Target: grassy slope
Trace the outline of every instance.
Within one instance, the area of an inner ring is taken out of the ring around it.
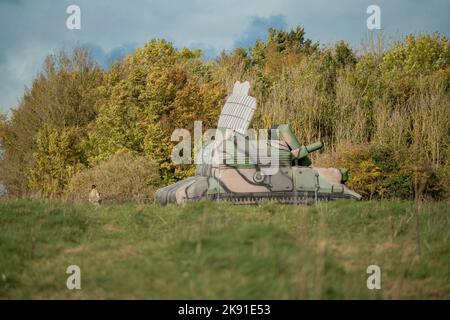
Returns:
[[[87,206],[30,201],[0,203],[0,298],[187,298],[200,299],[223,298],[227,299],[262,298],[450,298],[450,219],[448,203],[423,204],[418,214],[413,204],[402,202],[335,202],[313,207],[300,207],[271,204],[258,207],[234,206],[210,203],[197,203],[184,206],[153,206],[118,205],[95,208]],[[382,272],[382,290],[369,291],[366,286],[366,267],[371,264],[380,265]],[[80,265],[82,275],[82,289],[70,291],[66,288],[66,267],[72,264]]]

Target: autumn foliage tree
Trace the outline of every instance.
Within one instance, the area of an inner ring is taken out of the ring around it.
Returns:
[[[173,129],[180,128],[193,129],[194,121],[203,121],[203,127],[214,127],[221,109],[222,103],[226,93],[223,85],[211,77],[211,72],[201,59],[200,53],[186,49],[178,50],[165,40],[152,40],[123,61],[116,64],[105,76],[106,82],[100,89],[104,97],[101,104],[98,117],[89,128],[89,160],[91,164],[104,160],[119,151],[129,151],[149,156],[159,162],[161,175],[166,183],[185,177],[191,167],[175,166],[170,157],[173,145],[170,139]]]
[[[0,138],[4,152],[4,157],[0,161],[0,180],[5,186],[10,196],[28,196],[36,192],[39,193],[43,190],[49,190],[52,186],[39,186],[30,183],[30,170],[46,174],[45,170],[36,159],[49,156],[49,149],[43,148],[39,149],[38,137],[44,138],[45,128],[49,126],[60,132],[69,132],[73,129],[77,131],[80,140],[86,135],[87,124],[94,120],[97,114],[97,104],[99,97],[97,89],[103,80],[103,71],[90,56],[86,49],[77,48],[69,55],[63,51],[47,57],[44,63],[43,69],[37,77],[33,80],[31,88],[27,89],[17,108],[13,108],[11,118],[3,123]],[[83,162],[84,157],[80,156],[75,162]]]

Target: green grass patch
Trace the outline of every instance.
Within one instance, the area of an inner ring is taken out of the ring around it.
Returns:
[[[111,205],[98,207],[41,201],[20,201],[0,202],[0,298],[7,299],[42,298],[47,299],[121,299],[125,298],[160,299],[356,299],[403,298],[450,299],[450,211],[447,203],[425,203],[419,209],[412,202],[332,202],[309,207],[272,204],[257,206],[236,206],[206,202],[195,203],[183,206],[133,205]],[[81,268],[81,290],[67,290],[65,269],[73,263]],[[368,290],[366,268],[372,264],[379,265],[382,273],[381,290]]]

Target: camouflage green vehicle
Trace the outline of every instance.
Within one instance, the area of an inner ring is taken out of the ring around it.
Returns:
[[[362,196],[345,186],[348,173],[346,169],[313,167],[308,154],[321,149],[323,145],[321,141],[308,145],[302,145],[286,124],[275,126],[269,130],[261,131],[259,140],[254,139],[255,133],[249,134],[248,126],[256,109],[256,99],[248,95],[249,83],[236,82],[232,94],[228,97],[219,119],[215,139],[204,146],[197,162],[196,175],[156,191],[155,200],[159,204],[178,203],[178,204],[205,199],[230,202],[238,204],[256,204],[269,201],[293,204],[308,204],[336,199],[360,200]]]

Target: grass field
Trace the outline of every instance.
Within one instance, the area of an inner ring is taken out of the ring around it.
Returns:
[[[0,203],[0,298],[7,299],[25,298],[64,299],[118,298],[169,299],[322,299],[432,298],[450,299],[450,209],[447,203],[424,203],[418,208],[411,202],[334,202],[310,207],[269,204],[257,207],[237,206],[204,202],[180,206],[160,206],[116,205],[97,207],[23,200]],[[374,264],[381,266],[381,290],[368,290],[366,284],[368,266]],[[74,264],[81,268],[81,290],[68,290],[66,268]]]

